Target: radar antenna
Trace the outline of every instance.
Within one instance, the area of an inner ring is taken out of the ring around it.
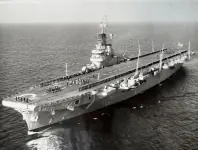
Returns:
[[[106,32],[107,24],[107,17],[105,15],[102,20],[103,20],[100,24],[101,29],[101,33],[105,33]]]

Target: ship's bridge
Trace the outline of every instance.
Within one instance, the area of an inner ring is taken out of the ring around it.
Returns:
[[[100,43],[96,45],[96,49],[101,50],[105,50],[106,48],[106,46],[101,44],[102,43]]]
[[[104,50],[98,49],[94,49],[93,51],[92,49],[92,54],[103,54],[104,52]]]
[[[92,55],[90,59],[91,62],[101,62],[105,60],[105,56],[97,55]]]

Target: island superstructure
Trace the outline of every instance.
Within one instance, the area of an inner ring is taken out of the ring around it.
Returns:
[[[92,50],[92,55],[90,59],[91,64],[88,64],[82,68],[82,72],[88,72],[99,69],[110,66],[117,64],[118,64],[125,59],[124,56],[115,54],[111,44],[107,42],[107,36],[108,36],[105,31],[107,26],[107,24],[103,22],[100,24],[101,28],[101,32],[97,34],[97,43],[95,47],[96,48]],[[111,39],[114,35],[113,34],[109,34],[109,35]]]
[[[130,98],[151,88],[165,80],[175,73],[182,65],[186,60],[190,59],[191,52],[189,43],[189,50],[181,50],[171,53],[166,53],[167,49],[163,46],[161,50],[155,51],[142,55],[140,45],[138,42],[138,57],[126,58],[121,55],[115,54],[112,44],[107,42],[107,38],[111,38],[114,34],[107,34],[106,31],[107,23],[101,23],[101,32],[97,34],[98,40],[95,48],[91,51],[92,53],[90,60],[91,64],[87,64],[81,68],[83,69],[76,73],[40,83],[40,85],[29,89],[21,93],[15,94],[13,96],[3,99],[2,104],[7,107],[11,107],[23,115],[23,119],[27,122],[28,130],[34,130],[56,123],[105,107],[122,101]]]

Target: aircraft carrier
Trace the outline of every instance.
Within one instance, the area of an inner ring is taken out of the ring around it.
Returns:
[[[112,44],[108,43],[108,38],[111,38],[115,35],[106,33],[107,24],[103,22],[100,24],[101,28],[101,32],[97,34],[98,39],[95,48],[91,51],[92,53],[90,60],[91,63],[82,67],[82,70],[70,75],[67,74],[67,68],[66,71],[66,76],[56,78],[56,79],[45,81],[34,87],[31,87],[27,90],[21,93],[15,94],[2,100],[2,104],[7,107],[11,107],[23,115],[23,119],[26,121],[29,131],[33,131],[46,126],[53,124],[102,108],[119,102],[128,99],[149,89],[161,83],[175,73],[182,65],[185,61],[189,60],[191,55],[190,44],[188,50],[177,49],[172,52],[162,46],[162,50],[155,51],[153,50],[149,53],[142,55],[140,45],[138,42],[138,56],[131,58],[116,54],[113,49]]]

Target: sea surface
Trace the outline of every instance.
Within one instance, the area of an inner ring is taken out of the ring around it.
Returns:
[[[140,95],[120,103],[52,126],[40,132],[33,135],[28,135],[26,124],[21,115],[13,109],[4,107],[0,103],[0,150],[100,150],[198,150],[198,63],[197,54],[195,54],[193,59],[189,62],[185,63],[183,67],[172,77],[158,86]],[[42,81],[65,75],[65,63],[68,63],[68,72],[71,73],[80,69],[83,64],[89,63],[91,52],[96,43],[96,33],[100,32],[99,24],[46,24],[6,25],[0,25],[0,101],[5,97],[24,90]],[[140,41],[142,53],[146,53],[151,51],[151,42],[153,39],[156,50],[161,48],[164,42],[166,48],[175,50],[177,46],[178,41],[184,44],[183,49],[187,49],[189,39],[191,42],[191,49],[198,53],[198,23],[158,24],[109,24],[107,32],[112,33],[116,35],[112,41],[115,52],[120,53],[125,53],[129,56],[137,56],[137,41]]]

